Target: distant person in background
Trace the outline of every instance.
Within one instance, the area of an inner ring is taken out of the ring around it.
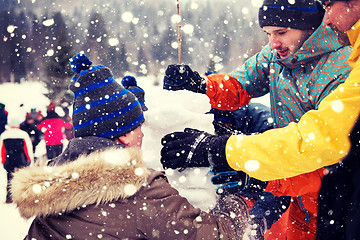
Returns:
[[[71,128],[65,128],[65,136],[67,140],[70,140],[74,138],[74,131],[73,127]],[[67,107],[63,107],[63,109],[65,113],[64,117],[63,118],[66,122],[71,123],[72,123],[72,119],[69,112],[69,108]]]
[[[7,119],[8,115],[7,111],[5,109],[5,104],[1,103],[0,104],[0,134],[4,132],[5,131],[5,127],[7,123]]]
[[[65,137],[65,129],[72,129],[72,123],[67,122],[58,115],[55,111],[56,105],[54,101],[51,101],[47,108],[47,116],[42,120],[40,124],[37,125],[38,129],[42,130],[44,133],[44,137],[46,148],[47,153],[47,157],[49,160],[56,157],[62,153],[63,147],[63,141]]]
[[[31,140],[28,134],[24,131],[19,128],[16,119],[10,121],[9,125],[5,131],[1,134],[0,139],[0,158],[4,168],[7,172],[7,188],[6,203],[12,203],[12,198],[10,192],[10,182],[12,178],[12,175],[16,169],[28,166],[32,162],[34,158],[33,153],[33,149]]]
[[[142,110],[145,111],[149,110],[148,109],[145,104],[145,92],[142,88],[138,86],[135,77],[128,75],[124,77],[123,76],[121,83],[124,87],[126,89],[135,95],[139,102],[140,102]]]
[[[29,136],[32,142],[33,148],[33,153],[35,153],[36,147],[39,143],[41,141],[42,133],[37,127],[36,127],[34,118],[32,114],[30,113],[26,113],[25,120],[20,125],[20,129],[28,133]]]

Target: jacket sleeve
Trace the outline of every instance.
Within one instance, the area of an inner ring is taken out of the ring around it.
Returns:
[[[137,204],[139,205],[136,219],[137,228],[146,236],[146,239],[240,239],[244,231],[247,221],[248,215],[246,203],[240,198],[242,202],[237,202],[230,199],[221,200],[220,205],[208,212],[204,212],[190,204],[187,199],[181,196],[176,189],[172,188],[164,177],[159,177],[152,181],[147,190],[142,192],[144,195],[138,197]],[[230,217],[231,208],[234,215]],[[156,236],[154,236],[154,229],[156,229]],[[146,206],[146,210],[143,207]]]
[[[231,76],[227,74],[212,74],[204,78],[207,78],[207,91],[206,95],[209,97],[210,101],[211,107],[222,110],[235,110],[239,108],[248,104],[251,98],[251,96],[243,89],[241,84],[237,80]]]
[[[308,193],[317,193],[320,189],[322,181],[324,174],[327,171],[324,167],[315,171],[309,173],[303,174],[289,178],[282,179],[269,181],[266,189],[265,190],[266,192],[270,192],[276,196],[290,196],[295,197],[307,194]]]
[[[6,150],[5,146],[3,142],[3,138],[0,138],[0,153],[1,163],[4,164],[6,160]]]
[[[247,136],[231,136],[227,142],[226,151],[228,164],[234,169],[244,171],[252,177],[265,181],[286,178],[313,171],[322,167],[334,164],[342,160],[348,152],[350,148],[349,134],[351,131],[360,112],[360,64],[357,65],[350,74],[346,81],[324,99],[320,104],[318,110],[311,110],[304,114],[298,123],[290,123],[287,127],[269,130],[262,134]]]

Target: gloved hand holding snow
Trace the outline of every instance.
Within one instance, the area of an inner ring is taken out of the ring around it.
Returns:
[[[161,163],[165,169],[170,168],[175,169],[179,167],[181,171],[188,167],[215,167],[226,170],[232,169],[228,166],[225,154],[225,148],[227,140],[230,135],[220,136],[220,137],[201,131],[194,129],[187,128],[182,132],[174,132],[166,135],[162,138],[161,142],[163,146],[161,150]]]
[[[207,90],[206,87],[206,80],[200,76],[199,72],[194,71],[187,65],[172,64],[168,66],[165,72],[163,88],[167,90],[174,90],[172,91],[181,90],[188,90],[196,93],[200,93],[205,94]]]

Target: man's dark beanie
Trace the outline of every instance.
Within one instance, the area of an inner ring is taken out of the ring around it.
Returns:
[[[127,90],[120,84],[115,81],[109,69],[103,66],[91,66],[92,63],[85,54],[82,52],[73,56],[70,60],[71,69],[76,73],[72,79],[69,87],[74,93],[73,115],[72,117],[75,137],[96,136],[111,139],[125,135],[138,127],[144,122],[144,116],[139,102],[132,93]]]
[[[283,27],[301,30],[314,30],[319,27],[323,19],[325,11],[319,1],[313,0],[264,0],[263,4],[259,10],[259,24],[261,28],[265,26],[270,26]]]

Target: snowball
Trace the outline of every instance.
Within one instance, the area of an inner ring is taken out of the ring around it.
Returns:
[[[108,41],[109,45],[112,46],[117,46],[119,44],[119,40],[116,38],[110,38]]]
[[[178,15],[172,15],[171,20],[171,22],[175,24],[175,23],[179,23],[181,21],[181,17]]]
[[[309,132],[308,137],[310,140],[314,140],[315,138],[315,134],[314,133],[310,133]]]
[[[10,33],[13,33],[17,27],[18,26],[10,25],[7,27],[7,31]]]
[[[54,19],[48,19],[44,21],[43,24],[45,26],[50,26],[54,24]]]
[[[126,186],[125,184],[124,190],[125,194],[130,195],[131,195],[135,194],[137,189],[136,188],[133,184],[127,184]]]
[[[133,18],[133,14],[130,12],[124,12],[121,17],[122,17],[122,20],[127,23],[130,23],[131,22]]]
[[[246,162],[245,165],[245,169],[248,171],[255,171],[259,169],[260,165],[259,161],[255,160],[250,160]]]
[[[180,184],[181,183],[185,183],[186,181],[186,177],[184,176],[180,176],[179,179]]]
[[[183,31],[187,34],[192,34],[194,31],[194,29],[193,25],[189,24],[185,24],[182,28]]]
[[[342,102],[343,101],[337,100],[335,100],[331,102],[331,107],[333,110],[334,111],[338,113],[342,112],[344,110],[344,106]]]
[[[135,175],[140,176],[142,176],[144,173],[144,169],[142,168],[136,168],[135,171]]]
[[[41,184],[35,184],[34,186],[33,184],[32,190],[34,193],[39,194],[42,190],[42,189],[40,185]]]
[[[79,173],[75,172],[73,173],[72,174],[72,178],[76,179],[79,178]]]
[[[53,56],[55,52],[53,49],[49,49],[46,54],[48,56]]]

